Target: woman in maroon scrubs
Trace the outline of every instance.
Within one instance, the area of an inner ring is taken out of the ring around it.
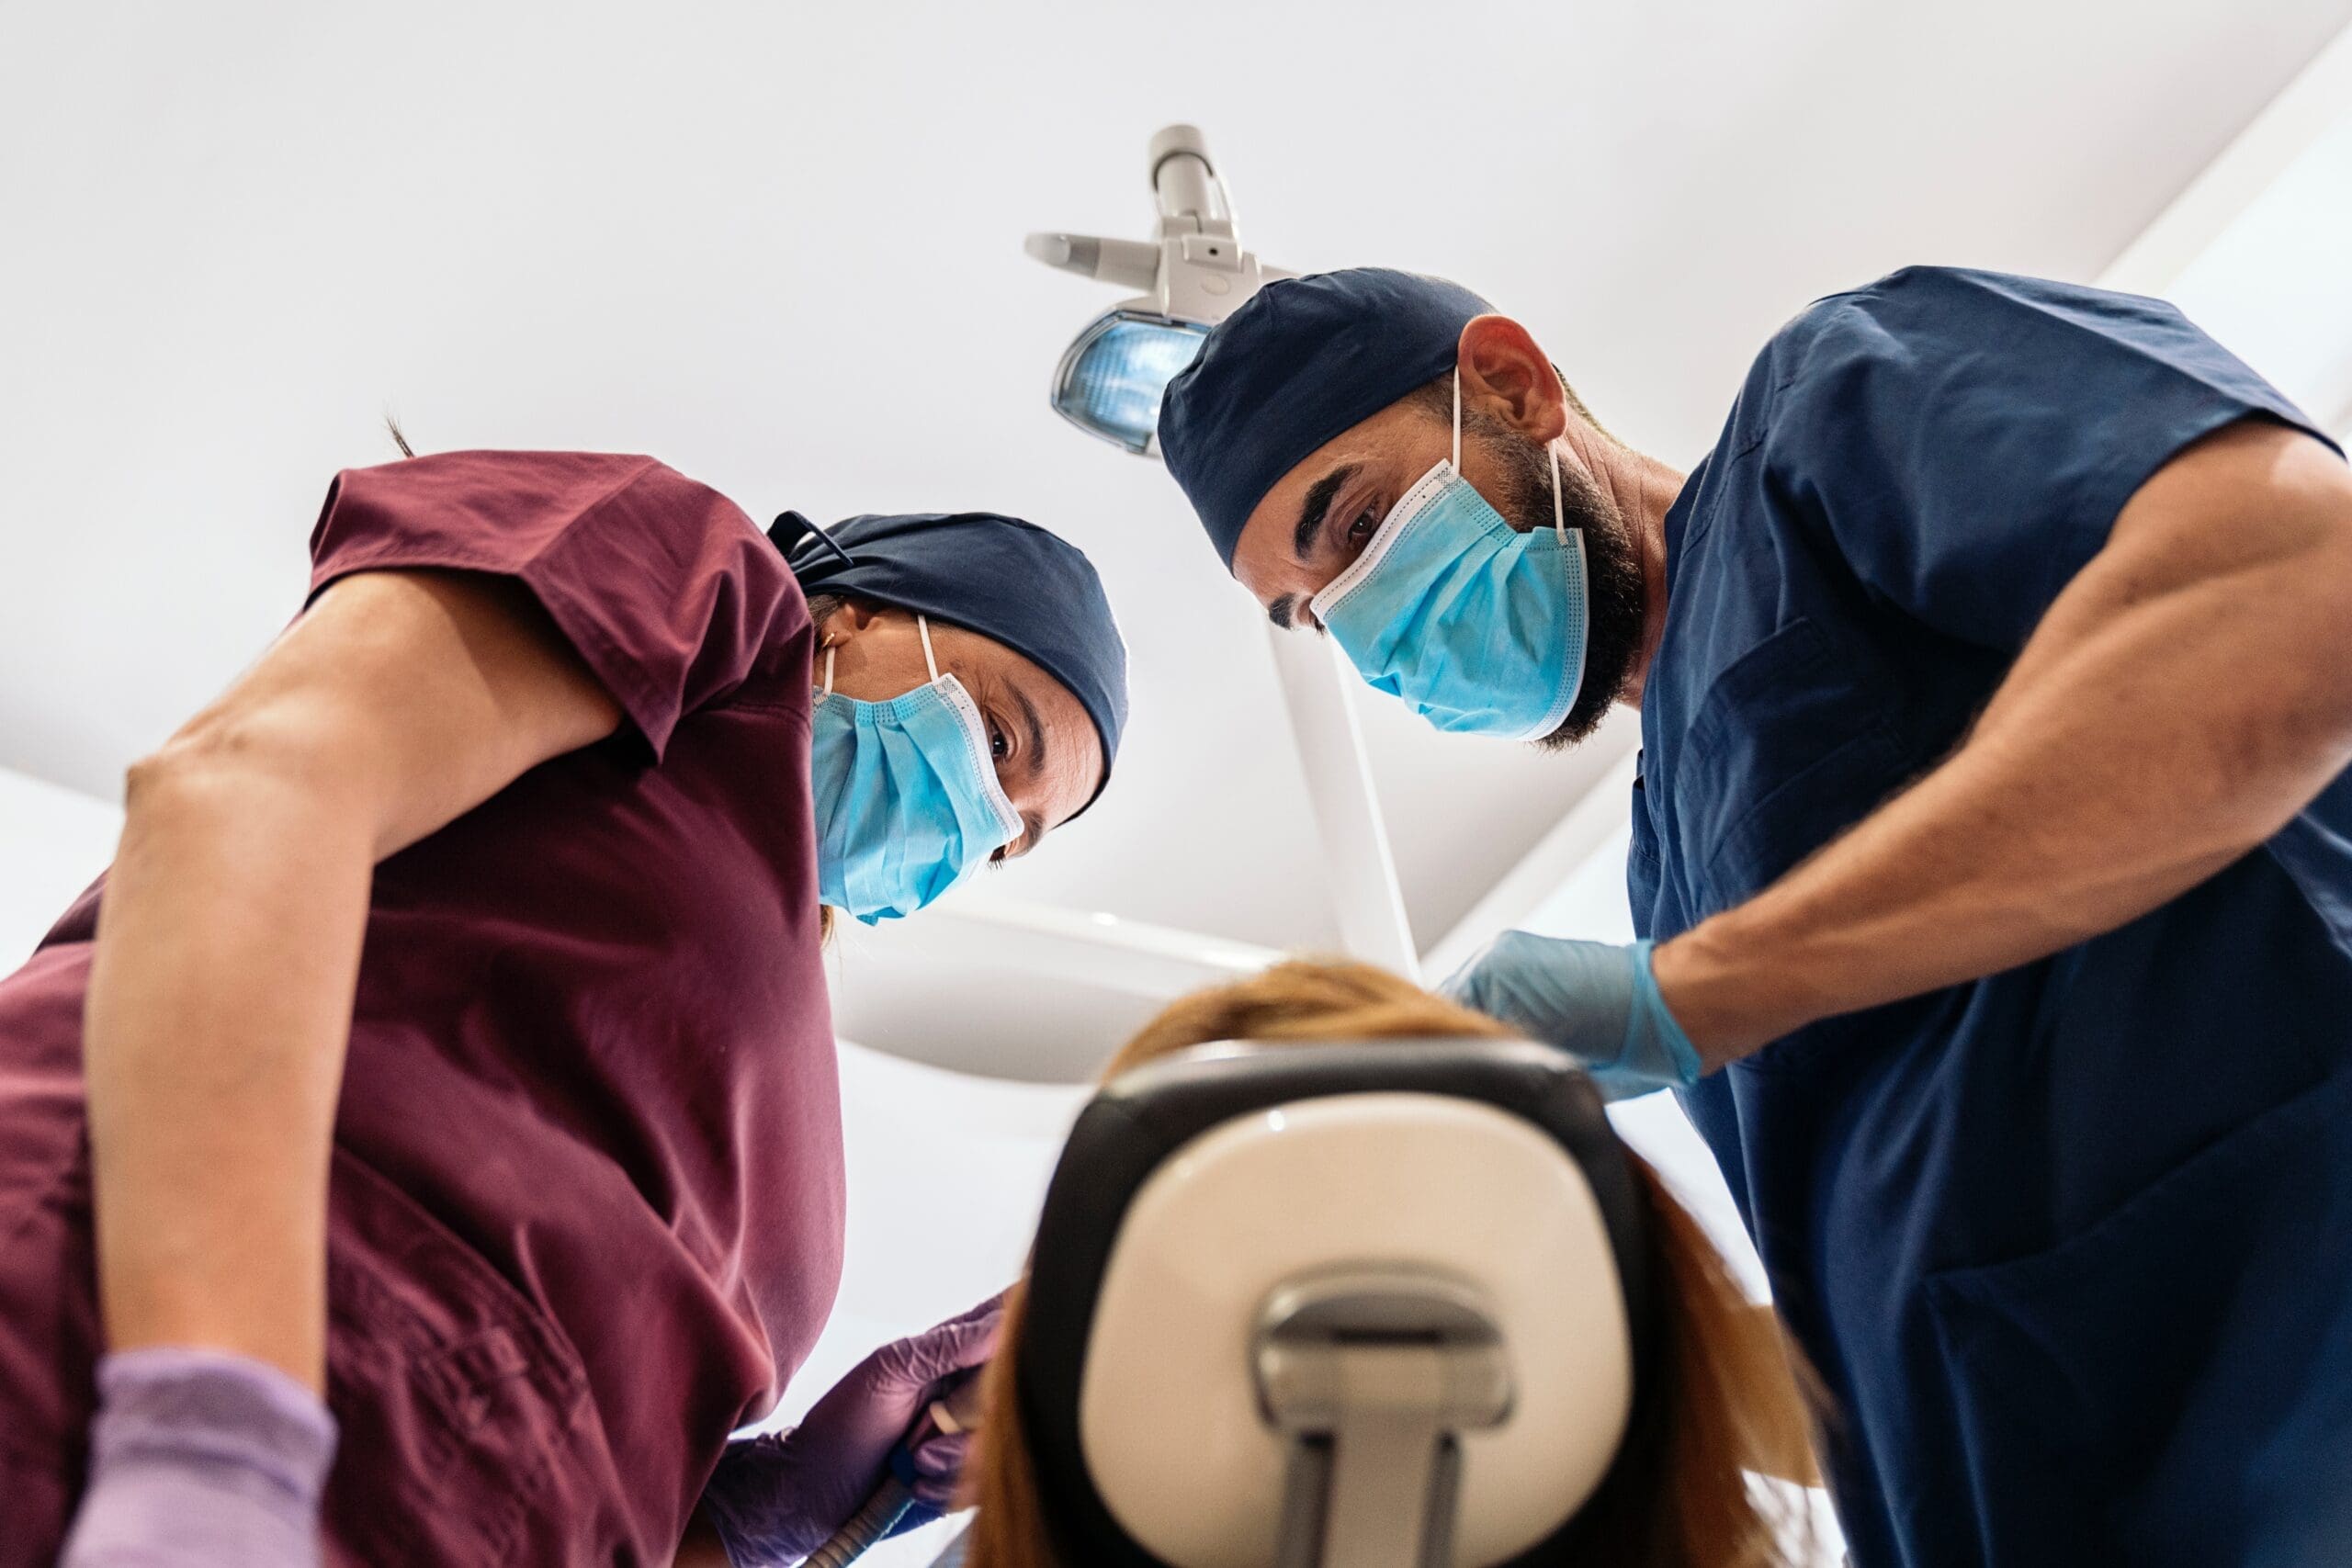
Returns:
[[[469,452],[340,475],[314,534],[311,600],[301,616],[228,693],[130,773],[119,859],[0,991],[0,1566],[52,1563],[77,1510],[73,1562],[199,1563],[316,1548],[319,1474],[329,1559],[390,1564],[667,1562],[734,1428],[764,1414],[820,1334],[840,1274],[844,1184],[833,1043],[820,953],[824,903],[872,919],[927,900],[987,857],[1026,852],[1102,788],[1125,716],[1124,656],[1092,568],[1053,535],[993,514],[855,519],[818,538],[789,514],[773,543],[727,500],[645,457]]]

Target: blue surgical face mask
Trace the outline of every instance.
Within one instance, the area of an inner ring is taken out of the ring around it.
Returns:
[[[1400,698],[1438,729],[1535,740],[1555,729],[1566,716],[1581,684],[1589,609],[1583,534],[1565,526],[1557,448],[1550,448],[1555,528],[1521,534],[1461,476],[1461,403],[1456,376],[1453,460],[1437,464],[1394,505],[1357,560],[1311,600],[1310,607],[1371,686]]]
[[[931,682],[888,702],[868,702],[833,693],[833,649],[826,649],[825,686],[812,715],[812,773],[820,899],[868,924],[908,915],[940,897],[1020,834],[1022,820],[997,777],[985,725],[971,697],[954,676],[938,673],[924,617],[917,617]]]

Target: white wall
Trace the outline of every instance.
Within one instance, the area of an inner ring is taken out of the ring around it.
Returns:
[[[111,860],[119,829],[119,814],[113,807],[83,795],[0,768],[0,974],[16,969],[64,909]]]

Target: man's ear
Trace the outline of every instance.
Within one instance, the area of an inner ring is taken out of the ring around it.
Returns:
[[[1464,327],[1457,348],[1457,368],[1464,409],[1476,409],[1537,442],[1550,442],[1566,429],[1567,411],[1562,385],[1550,359],[1523,326],[1505,316],[1489,314],[1475,318]]]
[[[820,646],[840,647],[866,629],[884,613],[883,605],[854,596],[842,596],[839,604],[829,613],[817,627]]]

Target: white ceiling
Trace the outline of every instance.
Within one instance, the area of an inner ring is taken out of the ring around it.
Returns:
[[[1336,942],[1329,890],[1256,612],[1223,578],[1164,473],[1068,431],[1043,406],[1043,382],[1062,344],[1110,295],[1022,256],[1029,228],[1147,233],[1144,141],[1169,119],[1203,125],[1238,197],[1248,243],[1294,269],[1382,262],[1454,275],[1531,322],[1612,429],[1673,459],[1702,451],[1762,336],[1810,297],[1918,259],[2094,277],[2348,17],[2352,0],[2006,1],[1961,8],[1822,0],[1759,6],[1204,4],[1184,9],[1057,6],[489,6],[10,7],[0,43],[0,764],[108,795],[123,764],[234,675],[299,602],[305,536],[331,471],[390,456],[377,419],[395,408],[421,446],[570,446],[649,451],[728,491],[754,514],[989,506],[1030,514],[1079,540],[1102,565],[1135,654],[1136,718],[1117,788],[1046,854],[989,880],[989,890],[1284,948]],[[1610,758],[1555,759],[1429,734],[1369,701],[1362,713],[1416,936],[1433,942],[1563,814]],[[889,941],[845,944],[842,1010],[851,1033],[913,1054],[1030,1075],[1076,1072],[1105,1044],[1099,999],[925,965],[919,923]]]

